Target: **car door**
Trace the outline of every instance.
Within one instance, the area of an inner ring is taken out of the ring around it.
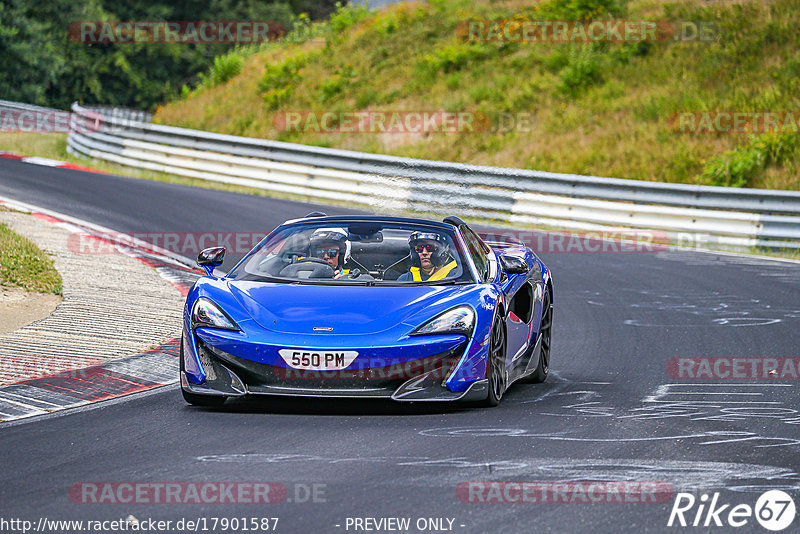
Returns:
[[[505,285],[508,307],[505,318],[507,347],[506,354],[506,364],[509,369],[516,365],[525,352],[532,334],[533,315],[535,311],[532,300],[534,289],[526,280],[523,275],[511,285]],[[494,280],[499,268],[495,254],[487,244],[465,224],[461,229],[469,253],[484,283]]]

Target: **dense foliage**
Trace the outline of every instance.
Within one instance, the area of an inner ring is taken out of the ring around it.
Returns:
[[[291,29],[300,13],[307,13],[311,19],[327,17],[334,7],[333,0],[133,0],[125,3],[108,0],[87,0],[78,2],[59,0],[0,0],[0,98],[65,109],[74,101],[125,106],[147,110],[180,94],[182,87],[207,80],[213,85],[219,82],[218,76],[229,77],[238,73],[236,59],[214,61],[216,57],[225,54],[234,47],[229,44],[123,43],[104,44],[76,42],[68,37],[69,24],[84,21],[225,21],[234,20],[277,21]],[[210,69],[210,75],[202,77]]]

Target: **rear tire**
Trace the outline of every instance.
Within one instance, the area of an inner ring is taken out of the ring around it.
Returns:
[[[551,351],[552,333],[553,307],[550,295],[547,290],[544,297],[542,318],[540,327],[541,335],[541,345],[538,364],[536,370],[530,377],[530,382],[535,383],[542,383],[548,378]]]
[[[216,407],[220,406],[227,400],[227,396],[205,395],[196,394],[185,391],[181,386],[181,392],[184,400],[188,403],[192,405],[204,407]],[[184,361],[184,348],[183,337],[182,335],[180,349],[180,360],[179,367],[182,374],[185,370]]]
[[[489,354],[487,361],[488,396],[483,405],[489,407],[494,407],[499,405],[506,387],[505,359],[506,355],[506,339],[502,321],[498,310],[498,314],[495,319],[492,330]]]

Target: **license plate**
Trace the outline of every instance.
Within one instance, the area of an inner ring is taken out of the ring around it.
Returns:
[[[347,368],[354,360],[358,356],[358,352],[354,351],[347,351],[333,350],[325,351],[302,349],[282,349],[278,352],[289,367],[296,369],[325,371],[336,370],[341,370]]]

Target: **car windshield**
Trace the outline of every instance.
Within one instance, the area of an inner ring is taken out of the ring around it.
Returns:
[[[372,285],[439,284],[469,283],[474,281],[461,246],[451,230],[422,224],[396,222],[356,221],[331,223],[321,222],[294,224],[278,229],[250,253],[228,276],[237,280],[254,280],[293,283]]]

